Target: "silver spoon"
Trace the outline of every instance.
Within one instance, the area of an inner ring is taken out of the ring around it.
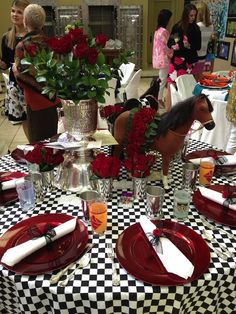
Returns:
[[[65,280],[59,282],[59,285],[63,287],[66,286],[69,281],[70,280],[74,277],[75,273],[78,269],[82,269],[86,267],[90,262],[91,257],[91,253],[86,253],[79,261],[79,263],[77,264],[75,269],[68,275],[67,276]]]

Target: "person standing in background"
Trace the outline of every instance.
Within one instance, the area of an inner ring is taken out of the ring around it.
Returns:
[[[167,44],[169,37],[169,33],[166,28],[169,22],[172,15],[171,11],[166,9],[162,9],[159,13],[157,20],[157,26],[156,30],[154,34],[153,48],[152,59],[152,64],[154,69],[159,69],[159,77],[161,81],[160,86],[158,97],[159,106],[164,107],[163,96],[164,89],[166,84],[166,79],[167,79],[170,60],[173,54],[173,49],[167,48]]]
[[[178,23],[173,26],[169,39],[167,46],[174,49],[174,53],[169,67],[167,80],[168,84],[167,89],[166,106],[169,110],[171,105],[170,90],[170,84],[175,83],[176,78],[182,75],[187,74],[191,74],[194,68],[195,64],[198,60],[198,55],[197,51],[201,49],[201,34],[199,26],[196,24],[197,10],[196,6],[192,4],[187,4],[184,8],[181,19]]]
[[[58,116],[57,109],[57,105],[60,104],[59,98],[54,101],[49,100],[47,96],[42,94],[42,85],[35,80],[35,69],[30,67],[28,72],[24,73],[27,68],[28,70],[28,65],[22,65],[21,60],[29,54],[37,54],[37,50],[45,47],[47,38],[43,32],[46,16],[44,9],[39,4],[31,4],[24,10],[24,24],[28,32],[22,40],[16,47],[15,56],[15,64],[13,68],[18,82],[24,91],[25,100],[27,105],[27,117],[28,137],[30,144],[47,139],[57,134]]]
[[[212,35],[213,35],[213,25],[211,21],[209,9],[206,3],[205,2],[201,2],[197,4],[197,11],[198,9],[197,18],[197,25],[199,26],[201,33],[201,48],[198,52],[198,56],[199,60],[196,64],[194,69],[192,73],[193,73],[197,81],[201,76],[202,72],[203,72],[207,54],[207,50],[208,44]]]
[[[23,22],[23,15],[24,9],[31,3],[27,0],[14,0],[12,4],[11,11],[11,21],[13,25],[9,31],[3,35],[1,46],[2,57],[0,61],[0,69],[5,70],[10,69],[9,76],[9,81],[7,87],[7,93],[5,103],[5,113],[8,117],[9,121],[13,124],[15,124],[23,122],[23,127],[25,131],[25,126],[23,121],[25,121],[26,117],[24,97],[21,88],[17,85],[16,80],[14,74],[12,70],[12,65],[14,62],[15,48],[18,43],[22,40],[26,33]]]

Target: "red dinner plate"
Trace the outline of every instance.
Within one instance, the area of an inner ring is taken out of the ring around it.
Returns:
[[[229,226],[236,227],[236,211],[230,209],[226,207],[208,199],[202,196],[202,195],[199,190],[199,189],[194,192],[192,200],[197,210],[206,217],[212,220],[225,225]],[[220,192],[224,191],[223,190],[223,185],[214,185],[207,188],[214,190]],[[236,186],[235,189],[236,191]]]
[[[117,257],[120,263],[126,270],[129,273],[136,278],[142,281],[153,285],[164,286],[172,286],[183,285],[197,279],[199,277],[207,270],[210,262],[210,251],[204,239],[198,234],[187,226],[168,220],[163,220],[163,232],[194,265],[194,270],[193,274],[190,278],[185,279],[174,274],[167,272],[145,235],[139,223],[132,225],[123,231],[123,232],[119,237],[116,244],[116,251]]]
[[[0,191],[0,205],[7,205],[18,200],[18,197],[16,189],[10,189],[8,190]],[[0,172],[0,182],[7,181],[14,179],[19,178],[26,176],[26,174],[21,172]]]
[[[87,228],[82,221],[78,220],[74,231],[58,239],[30,255],[12,267],[4,264],[5,267],[10,270],[20,274],[31,274],[36,275],[45,273],[54,270],[59,269],[76,260],[77,260],[84,250],[88,240],[88,233]],[[30,228],[36,227],[43,231],[48,224],[55,227],[75,217],[64,214],[44,214],[42,215],[38,215],[21,221],[6,231],[0,239],[0,259],[7,249],[8,249],[31,239]]]
[[[226,152],[219,151],[212,149],[207,149],[209,150],[205,150],[195,151],[190,153],[185,156],[185,161],[189,161],[191,159],[198,158],[209,157],[216,153],[217,156],[228,155],[232,155]],[[215,168],[215,172],[213,172],[217,175],[227,175],[232,174],[236,172],[236,165],[216,165]]]

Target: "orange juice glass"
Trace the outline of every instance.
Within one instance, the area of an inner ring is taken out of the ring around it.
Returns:
[[[214,159],[210,157],[206,157],[208,158],[201,158],[199,172],[199,184],[203,186],[207,186],[211,184],[212,178],[214,172],[215,164]]]
[[[89,207],[89,211],[91,226],[95,234],[102,235],[103,235],[107,228],[107,206],[104,200],[102,199],[97,199],[90,203]]]

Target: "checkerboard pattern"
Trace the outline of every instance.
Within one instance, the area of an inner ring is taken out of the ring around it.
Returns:
[[[164,287],[147,284],[137,280],[116,262],[121,281],[118,287],[112,286],[112,265],[105,253],[105,245],[109,242],[115,244],[120,234],[128,227],[137,222],[141,215],[145,215],[145,201],[135,201],[132,209],[124,209],[118,204],[123,189],[117,189],[113,191],[112,197],[108,204],[108,227],[104,237],[97,238],[93,237],[91,227],[88,225],[89,241],[97,244],[92,250],[90,266],[76,272],[74,277],[65,288],[58,285],[50,285],[49,281],[53,272],[37,276],[19,275],[7,270],[0,265],[0,313],[43,314],[49,313],[60,314],[72,313],[77,314],[90,313],[107,314],[120,313],[134,314],[138,313],[189,314],[236,313],[236,241],[229,238],[217,229],[214,230],[214,235],[220,243],[225,244],[235,257],[224,261],[211,249],[211,261],[208,270],[196,280],[183,286]],[[56,189],[46,195],[44,201],[41,205],[37,205],[33,212],[23,213],[18,202],[5,206],[0,206],[0,234],[4,233],[7,229],[21,220],[38,214],[49,213],[65,213],[83,219],[82,210],[72,205],[66,206],[57,202],[58,197],[74,194]],[[182,173],[182,161],[176,159],[171,163],[170,173],[172,190],[165,195],[163,210],[165,219],[174,219],[173,212],[173,189],[181,185]],[[204,227],[199,213],[191,203],[189,218],[183,223],[200,234]],[[26,167],[15,163],[10,156],[5,156],[0,159],[1,171],[27,171]],[[191,140],[188,148],[188,152],[196,150],[210,148],[207,144]],[[214,184],[224,184],[234,181],[234,177],[214,177]],[[236,235],[236,229],[225,226],[220,227]],[[124,170],[118,180],[128,180]],[[161,185],[161,181],[152,181],[147,184]],[[159,161],[156,165],[156,169],[160,169]]]

